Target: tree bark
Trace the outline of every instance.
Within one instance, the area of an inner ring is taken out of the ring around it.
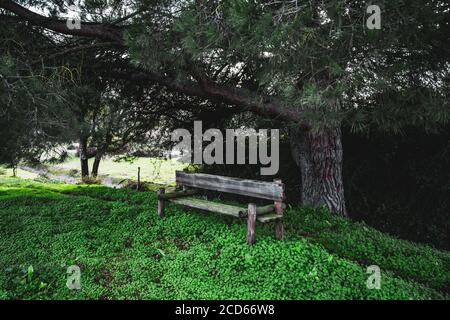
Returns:
[[[344,195],[344,190],[342,172],[343,153],[340,128],[325,128],[317,131],[309,130],[305,130],[295,129],[291,130],[291,151],[295,161],[300,168],[301,176],[301,199],[302,205],[316,208],[321,207],[326,207],[333,213],[344,216],[347,216]]]
[[[89,171],[87,149],[87,138],[83,137],[81,139],[80,137],[79,150],[79,154],[81,166],[81,174],[82,180],[84,180],[89,177]]]
[[[94,178],[98,176],[98,171],[100,162],[102,158],[103,153],[99,152],[98,152],[95,157],[92,168],[91,174]]]
[[[110,125],[108,125],[108,128],[104,143],[96,149],[95,157],[92,170],[92,174],[93,178],[98,176],[98,171],[100,162],[103,156],[107,153],[108,149],[109,146],[112,140],[112,137]]]

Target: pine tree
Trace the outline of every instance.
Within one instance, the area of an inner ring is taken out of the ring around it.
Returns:
[[[246,1],[242,0],[206,1],[140,1],[133,5],[113,1],[113,6],[127,9],[131,14],[121,18],[104,7],[91,3],[83,8],[85,18],[94,20],[100,17],[104,20],[82,25],[81,29],[68,29],[64,21],[33,15],[26,9],[12,1],[0,0],[0,5],[7,14],[35,25],[77,38],[111,43],[125,49],[130,58],[126,64],[112,66],[114,73],[128,74],[129,78],[163,86],[172,91],[232,106],[237,111],[246,110],[263,117],[285,122],[291,129],[292,152],[302,172],[300,197],[304,203],[313,206],[326,206],[332,211],[342,215],[346,214],[342,178],[342,158],[341,126],[345,125],[355,130],[389,130],[397,132],[410,125],[433,129],[449,122],[449,95],[449,5],[438,0],[379,1],[381,12],[381,29],[369,30],[365,24],[369,16],[366,2],[338,0],[326,1]],[[29,1],[48,8],[58,18],[63,10],[58,1]]]

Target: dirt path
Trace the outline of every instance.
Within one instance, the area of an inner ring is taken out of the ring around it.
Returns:
[[[81,179],[70,175],[66,173],[55,174],[50,172],[44,168],[35,168],[28,166],[20,166],[20,169],[30,172],[48,177],[49,179],[59,181],[70,184],[77,184],[81,183]],[[112,177],[106,177],[99,179],[101,184],[109,187],[116,188],[122,188],[123,186],[116,182],[120,179]]]

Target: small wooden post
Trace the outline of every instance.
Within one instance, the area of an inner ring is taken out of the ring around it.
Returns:
[[[160,217],[164,217],[164,215],[165,201],[161,199],[160,200],[158,196],[158,213]],[[165,194],[165,188],[160,188],[157,193],[159,197],[159,195]]]
[[[255,243],[255,239],[256,219],[256,205],[252,203],[251,202],[248,206],[247,227],[247,242],[250,246],[251,245]]]
[[[282,218],[284,209],[284,206],[283,201],[275,201],[274,204],[276,214],[281,216],[281,219],[276,220],[275,223],[275,230],[276,238],[279,240],[283,239],[284,235],[284,227]],[[274,179],[274,183],[278,183],[283,185],[283,190],[284,190],[284,186],[281,180]],[[284,197],[284,192],[283,193],[283,199]]]
[[[140,188],[140,167],[138,167],[138,171],[137,182],[137,189],[139,192]]]

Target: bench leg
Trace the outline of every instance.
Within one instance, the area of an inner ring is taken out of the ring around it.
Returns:
[[[250,246],[251,245],[255,243],[255,239],[256,219],[256,205],[254,204],[248,204],[247,228],[247,242]]]
[[[282,219],[284,209],[284,205],[283,202],[279,201],[275,201],[274,204],[276,214],[281,216],[281,219],[277,220],[275,223],[275,233],[276,237],[278,240],[282,240],[284,236],[284,227]]]
[[[158,196],[158,214],[160,217],[164,217],[164,215],[165,201],[161,199],[160,200]],[[158,195],[165,194],[165,188],[160,188],[157,193]]]
[[[275,231],[276,237],[278,240],[282,240],[284,236],[284,228],[283,221],[281,220],[279,220],[275,222]]]

